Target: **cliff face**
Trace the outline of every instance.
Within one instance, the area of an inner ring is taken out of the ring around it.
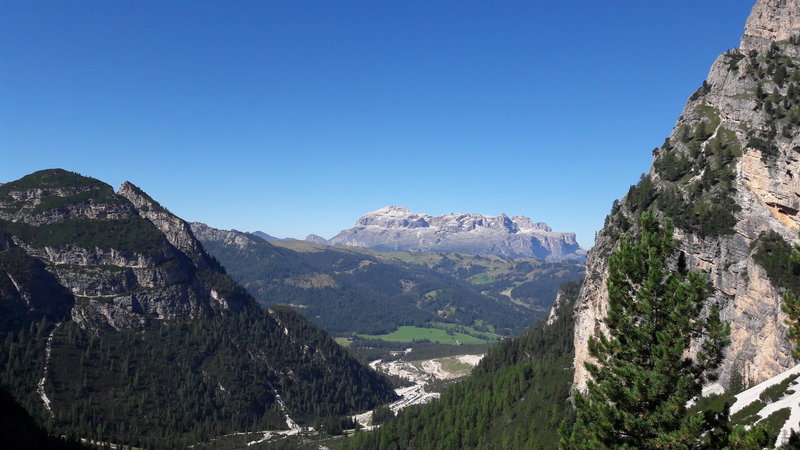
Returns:
[[[328,241],[329,245],[363,247],[384,251],[456,252],[474,254],[494,254],[506,257],[529,257],[548,260],[582,260],[586,253],[578,244],[573,233],[555,232],[545,223],[535,223],[527,217],[519,216],[509,217],[504,214],[494,217],[477,214],[461,213],[433,216],[415,213],[403,207],[389,206],[361,217],[354,227],[343,231]]]
[[[740,49],[730,51],[715,60],[705,84],[691,97],[670,136],[660,148],[655,149],[652,169],[621,201],[616,202],[587,259],[587,275],[575,307],[575,381],[578,388],[584,387],[587,374],[582,364],[588,359],[588,338],[604,331],[603,319],[607,311],[607,259],[623,233],[635,233],[637,217],[646,208],[674,221],[679,249],[685,253],[688,266],[708,273],[714,292],[707,302],[720,304],[723,319],[731,324],[731,343],[721,370],[722,385],[758,383],[794,366],[780,305],[784,284],[769,260],[778,256],[766,248],[787,248],[796,241],[800,222],[800,74],[800,0],[758,0],[749,18]]]
[[[741,50],[748,51],[753,49],[758,50],[768,48],[772,42],[787,40],[794,36],[800,29],[800,0],[760,0],[755,5],[745,25],[745,32],[741,44]]]
[[[43,314],[54,320],[61,320],[68,316],[85,328],[94,331],[142,328],[148,320],[189,319],[242,307],[241,301],[227,299],[205,275],[213,271],[211,262],[185,222],[170,213],[132,184],[125,183],[118,194],[109,186],[97,180],[61,170],[48,170],[38,172],[0,187],[0,246],[14,251],[4,255],[0,275],[0,289],[16,302],[16,320],[21,320],[20,314],[36,317]],[[52,304],[53,292],[59,292],[58,306],[39,312],[38,304]],[[43,291],[42,285],[49,286],[47,293]]]

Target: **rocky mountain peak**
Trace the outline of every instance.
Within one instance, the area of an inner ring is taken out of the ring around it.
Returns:
[[[208,264],[199,241],[195,238],[188,223],[179,218],[170,212],[133,183],[126,181],[121,186],[117,193],[132,203],[137,210],[139,215],[153,223],[166,237],[171,244],[191,258],[201,268],[206,268]]]
[[[438,216],[416,213],[405,207],[388,206],[369,213],[358,219],[354,227],[343,231],[327,242],[332,245],[364,247],[387,251],[449,251],[476,254],[495,254],[507,257],[530,257],[555,260],[568,259],[582,259],[585,253],[576,242],[574,233],[555,233],[546,223],[536,223],[524,216],[511,217],[502,213],[497,216],[489,216],[471,213],[452,213]]]
[[[800,0],[758,0],[748,20],[741,50],[728,51],[716,59],[704,84],[691,95],[671,134],[654,153],[653,166],[622,199],[615,202],[587,260],[587,274],[575,307],[575,380],[578,387],[585,386],[588,374],[583,363],[589,359],[588,341],[606,330],[604,322],[608,309],[608,257],[618,246],[621,235],[636,235],[638,219],[643,211],[652,211],[662,219],[671,219],[675,226],[675,240],[689,268],[706,272],[714,289],[706,304],[719,306],[723,319],[731,324],[731,342],[720,370],[719,381],[724,387],[756,384],[794,366],[790,343],[786,337],[786,316],[780,308],[784,289],[800,290],[800,278],[785,269],[800,226],[800,124],[800,42]]]
[[[534,223],[530,218],[523,216],[514,216],[511,218],[514,223],[516,223],[520,230],[526,231],[527,230],[537,230],[547,232],[553,232],[552,228],[547,224],[543,222],[538,222]]]
[[[260,231],[255,231],[251,233],[249,233],[256,236],[264,240],[268,241],[281,240],[278,238],[270,235],[264,232]]]
[[[94,220],[116,220],[129,218],[136,214],[130,203],[116,196],[111,186],[96,179],[61,169],[48,169],[35,172],[15,181],[4,184],[0,189],[0,219],[12,222],[18,222],[36,226],[55,224],[78,218]]]
[[[382,215],[387,215],[402,216],[410,214],[410,210],[406,207],[400,206],[389,205],[369,214]]]
[[[406,207],[388,206],[367,214],[358,220],[356,225],[367,226],[374,226],[386,228],[415,228],[426,227],[429,225],[426,219],[426,216],[417,214],[410,211]]]
[[[746,22],[744,35],[741,41],[741,49],[746,51],[753,50],[763,50],[769,47],[772,42],[783,41],[800,35],[800,0],[758,0]]]
[[[315,234],[309,234],[305,239],[305,240],[313,243],[322,244],[326,244],[328,243],[327,239]]]
[[[7,299],[16,313],[0,318],[0,328],[21,317],[35,315],[57,301],[59,314],[52,316],[50,320],[62,320],[65,308],[72,319],[86,329],[96,332],[143,327],[150,320],[188,320],[241,309],[252,301],[236,291],[220,266],[208,257],[186,223],[172,214],[132,183],[124,183],[117,194],[108,184],[59,168],[34,173],[0,187],[0,253],[0,298]]]

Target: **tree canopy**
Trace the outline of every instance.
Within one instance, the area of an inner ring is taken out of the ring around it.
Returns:
[[[563,430],[561,446],[565,448],[692,448],[712,444],[714,439],[727,439],[718,428],[723,418],[713,413],[690,412],[686,404],[701,394],[704,383],[714,380],[714,371],[719,365],[729,340],[729,326],[721,322],[717,306],[704,309],[709,292],[708,278],[701,272],[687,270],[683,254],[676,250],[671,221],[662,226],[653,214],[645,213],[640,218],[640,234],[637,238],[622,237],[619,249],[609,257],[607,333],[589,341],[589,352],[595,362],[585,363],[590,375],[586,394],[575,393],[576,420],[571,430]],[[699,344],[699,351],[690,357],[688,351],[694,342]]]

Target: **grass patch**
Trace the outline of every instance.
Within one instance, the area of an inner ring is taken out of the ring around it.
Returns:
[[[352,340],[351,338],[341,337],[335,337],[334,339],[336,343],[344,347],[348,347],[352,344]]]
[[[436,328],[426,328],[411,326],[400,326],[398,329],[390,333],[379,335],[373,335],[359,334],[360,337],[366,339],[376,339],[393,342],[410,342],[424,340],[445,344],[456,345],[460,342],[462,344],[483,344],[491,342],[495,339],[480,338],[463,333],[450,331]]]
[[[438,322],[434,322],[430,325],[434,328],[442,329],[448,331],[456,332],[491,341],[497,340],[498,336],[496,334],[488,332],[476,330],[475,328],[459,325],[448,323]]]
[[[469,282],[476,285],[489,284],[498,281],[492,276],[487,273],[480,273],[468,279]]]
[[[72,188],[76,189],[98,187],[104,186],[112,188],[101,181],[72,172],[61,169],[48,169],[35,172],[17,180],[6,184],[0,187],[0,195],[6,194],[11,192],[32,189],[63,188]]]
[[[717,128],[721,122],[718,110],[712,106],[705,104],[696,106],[696,110],[709,120],[710,126],[712,130]]]
[[[732,393],[726,393],[722,394],[714,394],[700,398],[695,406],[691,408],[691,411],[697,413],[704,411],[722,412],[725,408],[725,404],[732,405],[735,401],[735,395]]]
[[[61,223],[33,226],[18,222],[11,222],[0,219],[0,231],[7,231],[30,245],[40,248],[45,247],[57,247],[68,244],[84,248],[92,248],[96,247],[145,254],[152,254],[163,251],[168,244],[165,237],[152,223],[138,216],[134,216],[126,219],[106,220],[72,220]]]
[[[456,374],[461,373],[467,374],[472,370],[472,366],[466,363],[464,363],[454,358],[443,358],[435,361],[440,363],[443,370],[447,372]]]

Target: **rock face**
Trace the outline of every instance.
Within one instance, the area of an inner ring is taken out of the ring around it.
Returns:
[[[241,301],[228,299],[211,279],[212,272],[225,276],[204,251],[186,222],[173,215],[131,183],[125,183],[117,194],[105,183],[60,169],[40,171],[0,187],[0,248],[6,250],[0,259],[0,291],[14,308],[17,314],[4,316],[5,321],[21,320],[23,315],[44,316],[57,321],[70,317],[81,326],[94,332],[141,328],[150,320],[188,319],[242,308]]]
[[[248,250],[259,237],[254,239],[255,233],[249,234],[233,231],[220,230],[209,226],[207,224],[199,222],[192,222],[190,226],[195,236],[202,241],[219,242],[223,245],[233,247],[240,251]]]
[[[748,18],[741,44],[741,50],[748,51],[753,49],[760,50],[768,48],[772,42],[787,40],[796,35],[800,29],[800,0],[767,0],[757,2]]]
[[[496,217],[465,213],[459,213],[435,216],[414,213],[403,207],[389,206],[360,217],[354,227],[344,230],[328,241],[329,245],[363,247],[384,251],[456,252],[474,254],[494,254],[506,257],[532,257],[545,260],[582,260],[586,253],[576,242],[574,233],[554,232],[546,223],[535,223],[525,216],[508,217],[504,213]]]
[[[672,132],[662,147],[655,150],[653,168],[620,202],[616,202],[587,259],[587,275],[576,304],[575,357],[575,381],[577,388],[584,388],[587,374],[583,364],[588,358],[587,340],[603,332],[608,298],[606,286],[608,255],[614,250],[621,235],[635,233],[638,215],[647,209],[674,221],[679,249],[684,252],[689,267],[708,273],[714,291],[707,304],[719,304],[723,319],[731,324],[731,343],[720,372],[722,385],[751,385],[775,376],[796,364],[790,356],[791,345],[786,338],[785,316],[780,307],[783,290],[787,285],[764,258],[778,256],[762,251],[769,233],[786,248],[796,242],[800,220],[800,127],[800,46],[800,0],[758,0],[748,20],[741,47],[717,58],[703,87],[692,95]]]

